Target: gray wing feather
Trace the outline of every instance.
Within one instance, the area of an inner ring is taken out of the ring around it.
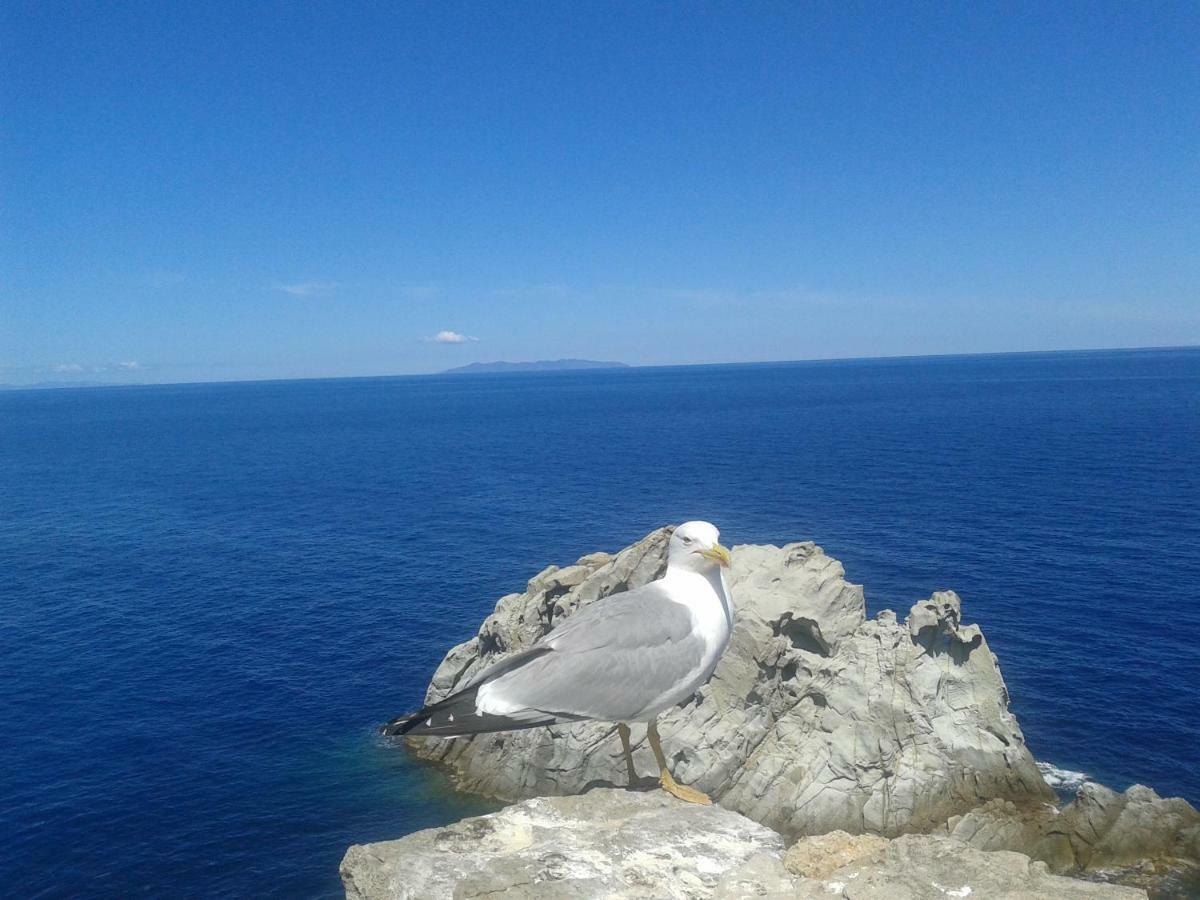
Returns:
[[[706,649],[703,639],[693,633],[692,616],[685,607],[671,600],[657,582],[597,602],[572,616],[534,645],[552,649],[494,680],[496,694],[511,702],[549,713],[617,721],[627,720],[695,673]]]

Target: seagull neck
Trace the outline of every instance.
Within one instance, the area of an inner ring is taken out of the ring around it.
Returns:
[[[707,583],[719,598],[723,598],[725,591],[720,567],[714,566],[704,571],[699,571],[681,566],[668,566],[662,580],[681,584],[703,582]]]
[[[697,586],[702,582],[709,586],[710,592],[704,600],[705,592],[682,591],[681,595],[690,599],[679,601],[692,610],[693,614],[705,618],[715,615],[722,622],[726,637],[733,629],[733,608],[725,583],[722,569],[714,566],[704,571],[699,571],[679,566],[668,566],[662,580],[670,584],[684,586]]]

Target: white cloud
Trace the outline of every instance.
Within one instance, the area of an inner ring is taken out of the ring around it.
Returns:
[[[295,297],[308,298],[331,294],[336,289],[337,285],[333,283],[323,282],[299,282],[295,283],[276,283],[272,288]]]
[[[61,364],[54,367],[54,372],[62,374],[78,374],[84,371],[83,366],[75,363],[71,363],[69,364]]]
[[[423,338],[424,341],[442,344],[459,344],[478,341],[478,338],[461,334],[450,330],[441,330],[435,336]]]
[[[135,370],[140,368],[140,364],[136,361],[122,361],[115,364],[117,368],[127,370]]]

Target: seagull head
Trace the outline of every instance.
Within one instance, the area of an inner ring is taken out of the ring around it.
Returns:
[[[671,537],[668,549],[668,566],[681,568],[692,571],[703,572],[718,566],[727,567],[730,563],[730,554],[728,549],[719,543],[719,531],[713,524],[703,521],[689,521],[677,527]]]

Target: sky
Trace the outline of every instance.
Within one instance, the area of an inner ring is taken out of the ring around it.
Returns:
[[[154,382],[422,373],[478,361],[581,357],[646,365],[1200,344],[1200,5],[1193,3],[629,3],[607,2],[68,4],[7,0],[0,8],[0,384],[58,381]]]

